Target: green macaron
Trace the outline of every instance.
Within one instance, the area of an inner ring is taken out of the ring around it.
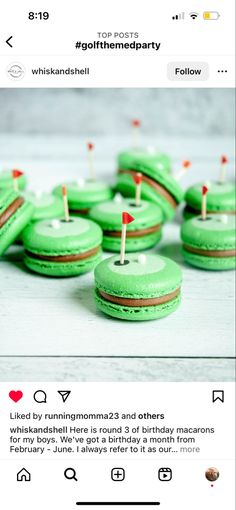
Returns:
[[[63,201],[62,197],[58,197],[52,194],[43,192],[44,193],[38,192],[34,192],[28,191],[23,193],[24,198],[34,206],[34,212],[31,221],[38,221],[46,219],[52,219],[61,218],[64,213]]]
[[[100,259],[101,254],[102,232],[99,226],[89,220],[80,218],[73,217],[68,222],[63,219],[58,220],[45,220],[30,224],[25,230],[23,234],[23,241],[25,248],[25,263],[31,270],[44,275],[61,277],[79,275],[93,269]]]
[[[231,215],[222,215],[214,214],[207,216],[204,221],[201,216],[194,217],[184,222],[181,229],[181,238],[183,242],[183,256],[186,262],[197,267],[209,270],[223,270],[235,268],[235,217]]]
[[[68,200],[69,207],[71,214],[76,215],[83,216],[88,214],[90,209],[95,205],[110,199],[113,197],[114,193],[110,186],[103,182],[95,180],[86,180],[80,179],[80,180],[72,182],[66,184]],[[57,196],[61,197],[61,186],[57,186],[54,190],[54,192]]]
[[[171,161],[169,156],[156,151],[156,150],[151,148],[143,149],[138,149],[128,150],[118,154],[118,170],[129,170],[132,165],[133,161],[140,161],[146,163],[156,164],[160,171],[164,171],[169,172],[171,171]]]
[[[127,225],[126,246],[126,251],[129,252],[144,250],[156,245],[161,240],[161,231],[163,218],[161,210],[156,204],[142,200],[140,201],[140,205],[136,206],[134,199],[124,199],[118,202],[115,200],[108,201],[93,207],[90,211],[90,218],[101,226],[103,233],[103,248],[108,251],[119,252],[121,245],[122,213],[124,210],[134,217],[135,221]]]
[[[118,176],[116,188],[125,196],[134,196],[135,188],[134,176],[137,172],[142,174],[142,189],[141,194],[142,198],[156,203],[161,209],[163,213],[164,221],[172,219],[174,217],[178,204],[183,200],[184,193],[178,182],[169,173],[161,171],[157,164],[148,162],[134,161],[133,162],[128,169],[120,169],[118,172]]]
[[[5,189],[14,189],[14,182],[12,174],[12,170],[5,170],[1,172],[0,173],[0,190]],[[19,190],[23,190],[25,189],[27,184],[27,180],[25,174],[21,173],[21,175],[17,178],[18,188]]]
[[[107,314],[113,317],[126,320],[146,320],[159,319],[166,316],[175,311],[180,302],[181,290],[180,292],[182,278],[181,271],[178,265],[168,258],[149,253],[147,254],[130,254],[126,255],[124,264],[120,264],[118,255],[110,257],[97,265],[95,269],[95,297],[98,309]]]
[[[220,183],[222,182],[206,182],[208,183],[198,183],[190,187],[186,192],[185,196],[186,206],[184,210],[184,218],[188,219],[195,216],[200,215],[201,211],[202,193],[202,186],[206,184],[208,188],[207,201],[207,213],[212,214],[216,213],[219,214],[236,214],[236,188],[234,183],[228,182]]]
[[[20,194],[12,190],[7,189],[1,191],[0,196],[0,255],[2,255],[11,244],[13,244],[19,235],[30,221],[33,214],[33,208],[32,204],[28,203]]]

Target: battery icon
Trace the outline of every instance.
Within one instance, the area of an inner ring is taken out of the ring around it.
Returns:
[[[216,11],[205,11],[203,14],[203,19],[206,20],[218,20],[218,19],[220,16],[220,14]]]

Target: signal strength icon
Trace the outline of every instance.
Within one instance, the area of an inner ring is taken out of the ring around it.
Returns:
[[[172,20],[183,20],[185,17],[185,13],[183,12],[181,13],[180,13],[174,16],[172,16]]]
[[[194,12],[193,12],[188,15],[194,20],[198,17],[198,13]]]

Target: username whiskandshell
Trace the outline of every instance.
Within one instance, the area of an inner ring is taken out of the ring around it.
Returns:
[[[35,75],[89,75],[90,73],[90,69],[89,67],[78,69],[80,68],[71,68],[69,67],[65,69],[63,68],[52,68],[54,67],[47,68],[45,67],[41,68],[41,67],[36,69],[32,69],[32,74]]]

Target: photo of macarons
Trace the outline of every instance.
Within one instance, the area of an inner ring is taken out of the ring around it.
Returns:
[[[174,217],[177,207],[182,201],[184,196],[184,192],[179,183],[173,176],[159,169],[158,165],[154,163],[137,161],[138,162],[133,162],[129,169],[121,170],[118,172],[116,189],[125,196],[133,196],[135,188],[133,177],[137,172],[142,174],[142,192],[141,194],[142,198],[155,203],[160,207],[163,213],[164,221],[170,220]]]
[[[0,191],[3,189],[15,189],[14,179],[14,175],[18,175],[17,179],[18,187],[19,190],[23,190],[25,189],[27,184],[27,180],[25,174],[20,170],[4,170],[0,172]]]
[[[143,73],[143,87],[119,88],[85,87],[79,77],[80,87],[18,88],[0,89],[0,124],[1,170],[8,171],[8,189],[0,186],[0,252],[0,294],[0,355],[15,372],[15,380],[41,380],[41,370],[45,380],[59,380],[108,381],[228,381],[233,379],[234,339],[234,293],[235,243],[234,224],[235,212],[234,149],[235,129],[233,116],[235,99],[233,89],[214,89],[210,86],[190,87],[187,82],[181,87],[146,88],[147,76]],[[13,216],[22,213],[20,225],[6,218],[5,210]],[[183,210],[187,205],[189,217],[183,225]],[[6,191],[15,195],[8,203],[4,199]],[[32,210],[26,217],[23,213],[26,203]],[[22,356],[27,356],[27,362],[20,367]],[[13,201],[17,211],[7,208]]]
[[[46,219],[52,219],[59,218],[63,216],[64,210],[62,196],[58,197],[52,194],[44,192],[39,192],[27,191],[23,193],[23,197],[34,206],[34,212],[31,221],[38,221]]]
[[[129,252],[144,250],[155,246],[161,239],[163,216],[161,210],[156,204],[143,200],[141,200],[139,205],[136,205],[135,199],[126,199],[124,198],[119,201],[113,200],[105,202],[96,206],[91,209],[89,217],[94,221],[99,224],[103,231],[103,249],[108,251],[119,252],[121,244],[122,216],[122,211],[126,211],[131,215],[135,217],[135,221],[127,225],[126,251]]]
[[[136,321],[159,319],[168,315],[175,311],[180,303],[182,274],[178,265],[173,261],[165,257],[153,254],[133,254],[127,254],[122,265],[118,255],[113,256],[103,261],[96,266],[95,271],[95,297],[97,306],[99,310],[113,317],[125,320]]]
[[[236,214],[236,188],[234,183],[228,182],[223,183],[217,182],[208,182],[206,183],[209,190],[208,195],[207,213],[212,214]],[[201,208],[201,191],[203,183],[198,183],[198,184],[191,186],[187,191],[185,195],[186,206],[184,210],[184,218],[187,219],[200,214]]]
[[[88,142],[87,146],[88,166],[89,177],[87,179],[79,178],[75,181],[63,183],[66,184],[69,209],[71,214],[77,216],[86,216],[94,205],[101,203],[112,198],[114,194],[113,189],[105,182],[98,180],[96,175],[94,161],[94,144]],[[53,192],[61,198],[61,185],[58,185]]]
[[[207,213],[212,214],[236,214],[236,188],[235,183],[226,180],[226,168],[228,163],[228,159],[226,156],[222,156],[220,160],[220,175],[218,181],[211,181],[196,183],[188,188],[185,194],[186,205],[183,212],[184,218],[187,219],[199,215],[201,211],[202,191],[202,187],[205,183],[208,189],[207,200]]]
[[[140,161],[146,163],[156,164],[159,170],[169,172],[171,171],[171,160],[169,156],[158,151],[154,147],[150,146],[144,147],[142,146],[143,142],[140,143],[140,137],[141,139],[140,131],[141,123],[140,119],[134,119],[131,121],[132,135],[133,138],[132,143],[132,148],[126,150],[119,153],[117,158],[118,168],[118,172],[122,170],[128,170],[131,166],[134,161]]]
[[[22,231],[29,222],[33,214],[33,208],[32,204],[28,203],[21,195],[13,190],[6,189],[0,193],[0,256],[4,253],[10,245],[14,243],[17,238]]]
[[[23,242],[25,249],[25,256],[24,261],[27,267],[33,271],[43,275],[61,277],[79,275],[93,269],[100,259],[101,255],[102,232],[99,226],[89,220],[81,218],[70,218],[68,222],[64,219],[46,220],[30,224],[24,231],[23,236]]]
[[[117,163],[118,161],[118,172],[125,170],[129,170],[132,166],[133,162],[141,162],[155,164],[160,171],[165,171],[169,173],[171,170],[171,161],[169,156],[161,153],[150,147],[146,149],[144,148],[136,149],[132,149],[124,151],[118,154]]]
[[[187,263],[200,268],[210,270],[221,270],[234,269],[236,265],[235,236],[235,217],[231,215],[224,215],[215,214],[211,215],[207,215],[205,221],[202,216],[194,217],[184,222],[181,229],[181,238],[183,243],[183,247],[182,251],[184,259]]]
[[[95,205],[110,199],[113,197],[114,193],[110,186],[104,182],[88,180],[79,179],[77,181],[66,183],[68,195],[68,200],[70,213],[75,216],[87,216],[91,208]],[[55,188],[53,192],[56,196],[61,197],[61,184]]]

